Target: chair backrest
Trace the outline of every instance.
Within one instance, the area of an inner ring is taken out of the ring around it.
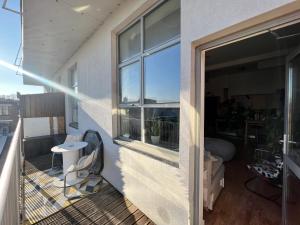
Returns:
[[[96,157],[95,156],[96,150],[94,150],[91,154],[87,156],[87,157],[83,162],[82,166],[85,168],[89,166],[93,166],[93,165],[95,162]]]
[[[83,140],[82,139],[82,135],[73,135],[69,134],[66,136],[65,143],[71,142],[75,142]]]
[[[83,149],[83,155],[89,155],[93,152],[95,151],[95,159],[91,168],[91,172],[99,176],[102,171],[104,166],[104,148],[102,139],[100,135],[97,131],[89,130],[87,131],[86,131],[83,137],[83,141],[87,142],[88,144],[88,146],[87,147]]]

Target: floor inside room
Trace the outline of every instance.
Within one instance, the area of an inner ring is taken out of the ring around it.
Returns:
[[[213,210],[204,210],[204,217],[206,225],[262,225],[277,225],[281,224],[281,198],[278,198],[276,202],[269,201],[249,191],[245,187],[245,182],[249,179],[255,176],[247,167],[248,162],[246,161],[248,151],[251,151],[251,147],[245,147],[241,143],[238,148],[238,154],[230,161],[224,163],[225,167],[225,185],[215,203]],[[275,194],[281,194],[281,190],[260,179],[256,179],[250,184],[253,189],[258,190],[267,196],[271,196]]]
[[[58,207],[60,202],[58,200],[61,193],[57,193],[57,189],[48,185],[43,188],[43,184],[39,183],[37,179],[31,178],[38,173],[40,178],[47,175],[46,171],[51,167],[51,154],[41,156],[25,161],[26,174],[25,177],[25,213],[29,218],[25,221],[25,225],[34,224],[44,225],[49,224],[79,224],[124,225],[154,225],[154,223],[141,211],[127,199],[110,184],[105,181],[101,185],[100,189],[97,193],[91,194],[74,201],[66,201],[62,207]]]

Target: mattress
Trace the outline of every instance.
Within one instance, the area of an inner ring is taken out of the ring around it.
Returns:
[[[211,155],[210,153],[206,153],[205,156],[205,160],[204,181],[204,206],[209,209],[212,210],[215,202],[221,191],[224,186],[224,174],[225,168],[223,164],[223,159],[220,157]],[[212,177],[207,177],[210,176]]]
[[[214,138],[210,138],[206,137],[204,141],[205,150],[211,152],[214,156],[218,156],[222,158],[224,162],[225,161],[228,161],[232,159],[234,157],[236,150],[235,146],[232,143],[222,139]]]

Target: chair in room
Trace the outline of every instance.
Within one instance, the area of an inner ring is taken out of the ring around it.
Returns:
[[[283,166],[283,162],[282,155],[273,153],[269,149],[259,148],[255,150],[255,162],[251,163],[247,165],[248,168],[254,175],[245,182],[245,186],[247,190],[265,199],[273,202],[278,205],[281,205],[278,202],[282,194],[282,188]],[[267,195],[258,190],[254,186],[254,188],[249,185],[257,179],[263,181],[279,190],[278,193]]]

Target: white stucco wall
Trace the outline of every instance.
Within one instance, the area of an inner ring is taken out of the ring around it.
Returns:
[[[192,57],[192,42],[211,34],[261,14],[267,12],[291,2],[294,0],[228,0],[182,0],[181,3],[181,83],[180,102],[181,106],[180,117],[180,160],[181,172],[184,174],[190,174],[186,178],[184,182],[188,183],[191,190],[193,172],[190,166],[193,155],[189,150],[194,149],[190,140],[191,133],[191,129],[189,120],[191,116],[190,107],[192,103],[191,94],[191,89]]]
[[[104,164],[103,176],[157,224],[181,225],[188,224],[188,199],[187,186],[183,185],[184,178],[180,174],[180,169],[169,165],[165,163],[136,152],[114,144],[112,138],[112,100],[111,57],[111,31],[118,25],[145,1],[139,0],[130,0],[123,3],[99,29],[57,73],[56,78],[61,75],[63,84],[67,84],[68,69],[77,62],[77,69],[79,85],[79,92],[89,96],[91,99],[80,103],[78,116],[79,120],[79,133],[88,129],[98,130],[103,139],[105,148],[104,157],[105,155]],[[67,128],[68,133],[78,132],[71,128]],[[68,107],[65,115],[70,115]],[[66,118],[67,124],[69,123],[69,118]]]
[[[24,136],[25,138],[43,136],[50,135],[50,126],[49,117],[41,117],[37,118],[24,118]],[[36,125],[39,124],[38,126]]]
[[[189,153],[191,144],[190,139],[191,129],[189,125],[190,113],[189,109],[191,89],[191,42],[226,27],[272,9],[286,3],[291,0],[232,0],[228,1],[218,0],[182,0],[182,11],[181,52],[181,94],[180,98],[181,104],[180,133],[180,164],[179,169],[123,147],[113,144],[112,137],[112,129],[111,50],[111,31],[147,0],[126,0],[107,20],[98,30],[58,72],[55,76],[62,76],[62,82],[67,84],[68,69],[76,62],[79,76],[79,92],[86,94],[94,100],[81,102],[79,110],[79,131],[83,132],[87,129],[93,129],[99,131],[104,141],[105,151],[105,164],[103,176],[110,182],[140,209],[150,217],[156,224],[183,225],[188,224],[189,210],[189,184],[192,174],[189,167],[191,157]],[[75,132],[72,128],[67,132]]]

